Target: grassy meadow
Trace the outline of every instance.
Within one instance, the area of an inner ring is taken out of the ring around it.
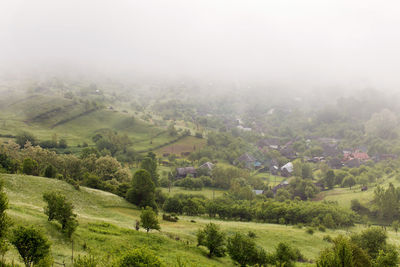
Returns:
[[[155,250],[162,260],[169,265],[176,266],[178,257],[187,262],[187,266],[233,266],[232,261],[227,257],[216,259],[208,259],[205,255],[205,249],[197,247],[195,233],[201,227],[210,222],[208,217],[192,217],[180,216],[179,222],[175,223],[162,221],[160,213],[161,231],[147,234],[142,230],[138,232],[134,230],[135,221],[139,219],[140,212],[137,208],[116,195],[97,190],[81,187],[80,191],[75,190],[71,185],[58,180],[32,176],[3,174],[2,178],[5,182],[5,189],[8,196],[10,208],[7,212],[16,224],[40,226],[51,240],[53,256],[57,262],[63,262],[70,263],[71,249],[71,242],[60,233],[58,224],[54,222],[48,222],[46,216],[43,212],[44,203],[42,199],[42,193],[50,191],[61,191],[73,202],[80,224],[74,236],[74,255],[90,253],[108,262],[116,258],[129,249],[146,245]],[[309,259],[314,259],[322,248],[330,245],[321,239],[327,234],[334,235],[345,232],[341,230],[337,231],[317,232],[312,235],[306,233],[304,228],[300,229],[293,226],[289,226],[248,222],[243,222],[211,220],[215,223],[220,225],[224,232],[230,235],[237,231],[246,233],[251,230],[257,234],[256,243],[270,252],[281,241],[285,241],[299,248],[302,253]],[[13,249],[5,255],[8,260],[18,260],[17,252]],[[398,238],[393,233],[394,243],[400,242]],[[353,230],[358,230],[356,226]]]

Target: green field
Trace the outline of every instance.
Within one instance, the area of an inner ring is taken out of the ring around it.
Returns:
[[[174,196],[173,195],[182,193],[185,194],[195,194],[202,195],[209,199],[216,198],[222,196],[226,191],[226,190],[210,188],[204,188],[201,190],[187,190],[181,187],[178,187],[174,186],[169,189],[167,188],[162,188],[162,191],[168,195]]]
[[[59,180],[31,176],[17,175],[2,175],[10,204],[9,214],[16,224],[40,226],[49,237],[52,243],[52,254],[57,262],[70,262],[71,244],[59,231],[59,227],[56,223],[48,222],[43,212],[44,203],[42,199],[42,193],[50,191],[60,191],[65,193],[74,204],[80,225],[74,235],[75,255],[86,254],[90,252],[100,258],[112,260],[131,248],[147,245],[156,250],[158,255],[169,265],[176,266],[177,257],[186,260],[189,266],[234,266],[229,257],[209,260],[205,255],[205,250],[196,246],[195,234],[198,229],[210,221],[208,217],[191,217],[181,216],[178,223],[161,221],[161,231],[148,234],[142,231],[137,232],[133,229],[135,221],[139,218],[139,210],[121,198],[112,194],[97,190],[82,187],[80,191],[76,191],[73,187]],[[318,254],[320,250],[330,245],[321,238],[327,234],[334,236],[340,233],[347,233],[343,230],[321,232],[317,231],[312,235],[307,234],[304,229],[288,226],[250,222],[243,222],[211,220],[218,224],[229,236],[237,231],[246,233],[250,230],[257,234],[256,243],[270,252],[281,241],[286,241],[295,246],[309,259],[314,259]],[[16,250],[12,250],[5,255],[8,260],[18,260]],[[392,232],[389,232],[391,243],[400,244],[400,238]],[[359,231],[363,226],[358,226],[350,229],[350,231]],[[205,189],[203,193],[210,193],[210,189]],[[174,193],[180,192],[175,188]]]
[[[137,151],[148,150],[176,139],[168,135],[165,130],[143,121],[136,117],[132,119],[132,115],[114,110],[105,109],[101,109],[85,113],[84,103],[82,103],[55,96],[49,97],[41,95],[33,95],[29,97],[20,98],[9,104],[2,107],[0,111],[0,135],[15,135],[22,131],[27,131],[33,133],[38,140],[51,140],[53,135],[57,134],[58,138],[65,138],[70,146],[75,147],[83,142],[92,143],[91,137],[97,132],[106,129],[111,129],[117,131],[121,134],[127,134],[133,143],[132,147]],[[7,140],[10,138],[2,138],[2,140]],[[65,122],[57,125],[57,123],[65,121]]]
[[[181,155],[182,152],[193,152],[200,149],[206,145],[206,140],[201,138],[197,138],[192,136],[187,136],[174,143],[161,148],[156,151],[156,153],[160,156],[161,156],[165,153],[180,155]]]
[[[377,185],[382,185],[385,189],[389,183],[393,183],[395,187],[400,186],[400,182],[394,178],[385,178],[380,179],[379,183],[369,183],[367,191],[361,191],[361,187],[359,184],[351,188],[353,189],[347,188],[343,188],[337,187],[331,190],[327,191],[321,192],[316,196],[315,200],[320,200],[337,201],[339,205],[350,208],[351,200],[358,199],[363,205],[364,203],[367,207],[373,199],[374,195],[374,190]]]

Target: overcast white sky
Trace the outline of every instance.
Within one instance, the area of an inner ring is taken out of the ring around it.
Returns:
[[[400,1],[337,0],[171,0],[0,0],[0,65],[20,64],[39,67],[49,64],[75,66],[88,69],[94,68],[106,70],[139,70],[149,73],[185,74],[197,77],[207,75],[232,79],[262,79],[268,81],[285,81],[307,86],[328,86],[334,84],[400,89]]]

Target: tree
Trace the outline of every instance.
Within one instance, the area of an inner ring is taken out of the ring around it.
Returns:
[[[13,231],[13,234],[11,239],[11,243],[15,246],[19,253],[26,267],[30,267],[34,264],[38,263],[49,255],[50,251],[50,244],[47,238],[38,230],[32,227],[25,227],[21,226]]]
[[[114,178],[117,172],[121,167],[121,164],[114,158],[110,156],[105,156],[97,159],[96,162],[95,166],[96,166],[95,174],[101,178],[103,180],[110,180]]]
[[[37,175],[38,173],[38,163],[34,160],[30,158],[25,158],[23,162],[23,165],[22,170],[24,174],[31,175]]]
[[[216,225],[212,223],[209,223],[202,229],[197,232],[197,236],[198,246],[203,246],[207,247],[209,251],[208,255],[211,259],[212,256],[222,257],[224,255],[225,251],[225,235],[224,233],[220,231],[219,226]]]
[[[333,170],[328,170],[325,176],[325,185],[330,189],[332,189],[335,183],[335,175]]]
[[[336,266],[345,267],[349,266],[350,267],[354,266],[353,262],[353,258],[350,241],[346,237],[340,236],[334,240],[334,244],[332,248],[327,248],[321,252],[319,257],[316,262],[317,267],[329,267]]]
[[[380,250],[384,250],[386,246],[386,241],[387,237],[386,233],[383,229],[376,227],[372,227],[363,231],[359,234],[356,234],[351,237],[352,242],[357,245],[368,253],[369,256],[374,259],[378,256]]]
[[[131,187],[127,193],[127,200],[132,203],[140,207],[144,207],[149,206],[156,210],[157,207],[155,201],[155,186],[148,171],[141,169],[136,172],[133,177]]]
[[[48,221],[56,220],[60,223],[63,231],[70,237],[75,230],[78,224],[76,217],[77,215],[73,213],[73,207],[72,203],[68,202],[65,196],[55,192],[52,192],[43,194],[43,198],[47,204],[47,205],[44,209],[45,214],[48,215]]]
[[[160,230],[160,226],[158,220],[157,215],[153,210],[152,208],[147,206],[144,210],[143,208],[140,217],[141,226],[145,229],[146,229],[147,233],[152,229],[156,230]]]
[[[396,114],[391,111],[387,109],[384,109],[378,113],[374,113],[371,117],[371,119],[366,123],[365,128],[367,133],[373,135],[377,136],[384,139],[392,138],[395,132],[398,123]]]
[[[54,178],[56,176],[57,172],[57,171],[54,167],[53,165],[49,164],[46,168],[44,174],[45,177],[50,178]]]
[[[273,256],[275,264],[278,267],[290,267],[294,266],[294,261],[297,260],[296,254],[295,251],[286,243],[282,242],[276,247],[276,251]]]
[[[392,222],[392,227],[393,229],[396,233],[397,236],[397,233],[400,227],[400,222],[397,220]]]
[[[36,145],[36,140],[35,136],[31,133],[25,131],[20,133],[16,136],[16,142],[19,146],[23,148],[27,142],[29,142],[33,145]]]
[[[231,258],[242,266],[253,265],[258,263],[258,257],[259,253],[254,240],[249,237],[239,233],[236,233],[235,235],[227,240],[227,251]]]
[[[8,249],[8,247],[7,243],[5,239],[8,232],[8,230],[11,224],[11,219],[7,216],[6,211],[8,208],[8,199],[3,189],[3,181],[0,181],[0,254],[3,258],[4,256]]]
[[[377,205],[378,211],[379,216],[391,221],[395,218],[399,216],[399,197],[398,188],[396,191],[396,189],[392,183],[389,183],[389,187],[385,190],[380,186],[376,187],[374,191],[374,203]]]
[[[356,184],[356,182],[353,176],[352,175],[348,175],[350,176],[346,176],[343,180],[342,185],[342,187],[350,187],[350,188]]]
[[[120,259],[119,266],[122,267],[146,267],[144,266],[161,267],[162,263],[158,257],[151,251],[146,248],[138,248],[140,249],[135,249],[129,252]]]
[[[60,148],[64,149],[68,147],[67,141],[66,140],[62,138],[63,139],[60,139],[58,146]]]
[[[392,246],[387,246],[387,247],[384,252],[384,250],[380,250],[376,260],[375,265],[377,267],[394,267],[398,266],[399,260],[399,255],[396,248]]]
[[[155,186],[159,185],[158,184],[158,181],[159,175],[157,171],[157,161],[154,157],[154,159],[150,156],[152,156],[151,154],[147,156],[149,157],[144,158],[140,165],[140,168],[145,170],[148,171]]]

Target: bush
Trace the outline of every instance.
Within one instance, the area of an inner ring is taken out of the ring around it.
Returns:
[[[176,222],[180,219],[176,216],[165,214],[163,214],[162,219],[163,217],[163,220],[172,222]]]
[[[23,227],[21,226],[13,230],[13,234],[11,239],[11,243],[15,246],[24,262],[26,266],[32,266],[32,264],[38,264],[42,260],[46,258],[50,253],[50,244],[47,238],[38,230],[32,227]]]
[[[36,145],[36,139],[34,135],[28,132],[20,132],[16,137],[16,143],[21,147],[23,148],[27,142],[29,142],[33,145]]]
[[[60,139],[58,146],[60,148],[64,149],[68,147],[67,142],[65,139]]]
[[[38,163],[30,158],[25,158],[23,162],[22,170],[24,174],[31,175],[38,175]]]
[[[146,209],[142,209],[142,211],[140,217],[141,226],[145,229],[146,229],[147,233],[152,229],[156,230],[160,230],[160,226],[156,214],[151,207],[146,207]]]
[[[214,256],[220,257],[224,256],[225,252],[225,234],[221,232],[219,226],[216,225],[212,223],[208,223],[203,229],[201,229],[197,232],[197,236],[198,246],[202,245],[203,246],[207,247],[209,251],[208,255],[210,258]]]
[[[74,262],[73,267],[96,267],[99,265],[99,261],[93,256],[89,255],[88,256],[84,255],[84,256],[79,255],[77,259],[74,260]]]
[[[45,177],[50,178],[54,178],[56,176],[56,172],[57,172],[53,165],[49,164],[46,168],[44,174]]]
[[[257,237],[255,232],[251,231],[248,231],[248,232],[247,236],[251,238],[256,238]]]
[[[53,192],[43,194],[43,198],[47,205],[44,209],[45,214],[48,216],[48,221],[56,220],[61,224],[62,230],[66,233],[69,238],[75,230],[78,224],[76,217],[77,216],[73,211],[73,205],[67,201],[65,196],[59,193]]]
[[[306,233],[307,233],[311,235],[315,234],[314,233],[314,229],[312,228],[308,228],[306,229]]]
[[[170,186],[170,182],[168,178],[166,177],[162,177],[159,181],[160,186],[164,188],[168,188]]]
[[[330,235],[326,235],[323,237],[323,241],[325,241],[331,243],[333,242],[333,240],[331,236]]]
[[[321,224],[318,228],[319,231],[324,232],[326,231],[326,228],[322,225]]]
[[[144,266],[161,267],[162,263],[158,257],[151,251],[146,248],[141,248],[139,249],[135,249],[129,252],[124,256],[120,259],[118,266],[123,267],[146,267]]]
[[[227,244],[227,249],[228,253],[233,260],[243,266],[251,265],[260,264],[259,259],[259,254],[264,254],[264,251],[259,252],[260,249],[257,248],[255,243],[250,237],[237,233],[233,237],[229,238]]]

